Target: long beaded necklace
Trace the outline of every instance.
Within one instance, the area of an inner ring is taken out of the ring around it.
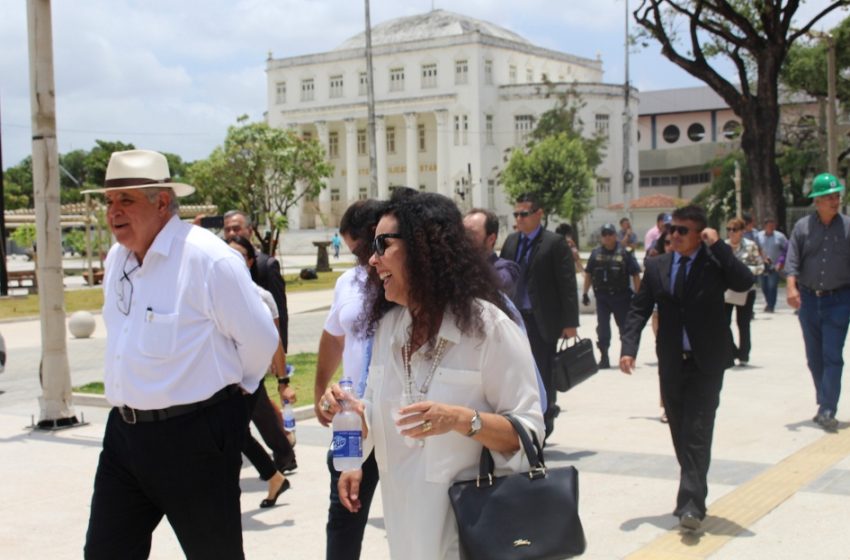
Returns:
[[[432,354],[433,356],[430,371],[421,386],[416,387],[412,371],[411,362],[412,353],[411,350],[411,342],[409,337],[402,348],[402,355],[406,378],[405,381],[405,389],[406,395],[413,397],[415,388],[419,397],[424,397],[427,393],[436,371],[442,358],[447,342],[444,338],[440,337],[436,344]]]

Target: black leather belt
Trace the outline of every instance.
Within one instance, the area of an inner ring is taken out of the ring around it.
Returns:
[[[813,295],[817,297],[824,297],[834,295],[838,293],[842,292],[846,290],[850,287],[847,286],[835,289],[829,290],[816,290],[809,288],[805,286],[800,286],[801,290]]]
[[[208,407],[224,400],[232,395],[240,393],[238,385],[234,384],[225,387],[214,394],[206,400],[187,404],[176,405],[162,409],[152,410],[142,410],[136,409],[126,406],[116,407],[122,419],[129,424],[135,424],[138,422],[152,422],[165,420],[187,414]]]

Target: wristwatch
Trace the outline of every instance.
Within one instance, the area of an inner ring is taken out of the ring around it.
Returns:
[[[466,436],[471,437],[476,435],[480,431],[482,427],[482,423],[480,415],[478,411],[474,409],[474,414],[470,422],[470,428],[466,435]]]
[[[277,378],[278,382],[279,385],[283,385],[288,386],[290,383],[290,377],[286,376],[287,377],[279,377]]]

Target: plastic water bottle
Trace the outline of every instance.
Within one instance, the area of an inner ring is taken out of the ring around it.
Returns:
[[[289,400],[284,400],[283,413],[283,426],[285,434],[291,445],[295,445],[295,440],[296,420],[292,406]]]
[[[333,454],[333,467],[340,472],[356,470],[360,468],[362,463],[362,426],[361,419],[358,413],[352,409],[352,403],[355,398],[351,378],[345,378],[340,383],[340,387],[346,394],[346,398],[341,401],[342,410],[334,416],[332,424],[333,430],[332,450]]]

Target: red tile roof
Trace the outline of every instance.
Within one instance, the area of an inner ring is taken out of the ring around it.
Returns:
[[[630,209],[663,209],[680,207],[688,203],[690,200],[659,194],[653,194],[633,200],[630,204]],[[607,206],[611,210],[621,210],[624,206],[623,202]]]

